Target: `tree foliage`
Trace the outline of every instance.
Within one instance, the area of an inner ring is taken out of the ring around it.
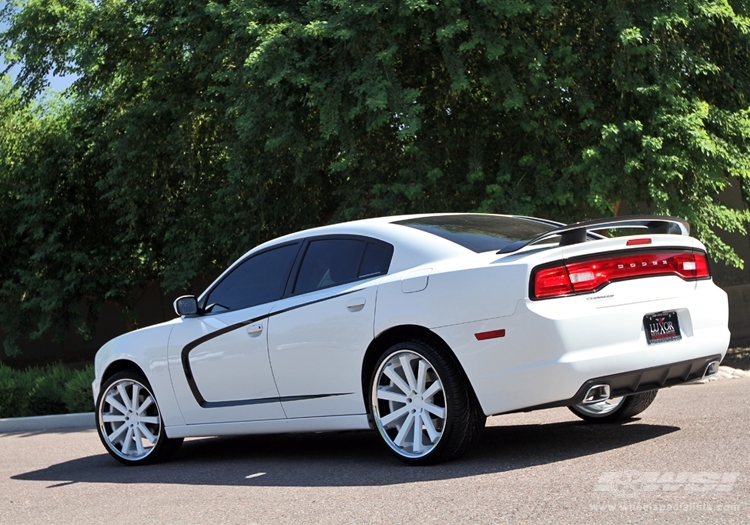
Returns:
[[[283,233],[328,222],[392,213],[439,211],[471,211],[526,214],[566,221],[610,215],[620,208],[685,217],[716,258],[743,264],[715,231],[744,231],[750,214],[722,205],[717,196],[732,183],[750,188],[750,4],[747,0],[453,0],[351,1],[345,0],[10,0],[3,15],[10,26],[0,38],[8,62],[22,65],[14,88],[3,85],[0,120],[0,176],[3,222],[0,315],[11,336],[35,334],[74,323],[85,333],[102,301],[117,302],[132,321],[136,297],[155,280],[170,290],[185,286],[197,275],[218,270],[254,244]],[[49,73],[78,75],[64,98],[37,102]]]

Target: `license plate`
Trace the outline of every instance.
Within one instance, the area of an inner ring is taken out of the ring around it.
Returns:
[[[654,344],[677,340],[681,340],[681,336],[677,313],[673,311],[668,312],[661,312],[644,316],[644,327],[648,344]]]

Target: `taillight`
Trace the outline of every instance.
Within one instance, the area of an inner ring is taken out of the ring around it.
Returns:
[[[635,254],[631,253],[603,258],[599,258],[547,267],[535,271],[533,275],[533,297],[539,299],[596,291],[612,281],[660,275],[676,275],[686,280],[709,278],[710,273],[706,254],[698,252],[644,252]]]

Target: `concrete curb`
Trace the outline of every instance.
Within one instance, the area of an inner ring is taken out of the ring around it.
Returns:
[[[29,417],[0,419],[0,433],[22,432],[35,431],[49,431],[69,429],[91,429],[95,428],[95,419],[93,411],[88,413],[83,413],[56,415]]]

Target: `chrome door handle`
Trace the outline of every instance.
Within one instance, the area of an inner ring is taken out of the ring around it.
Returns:
[[[255,324],[248,326],[247,331],[248,335],[253,336],[257,336],[262,333],[263,329],[263,325],[261,324]]]

